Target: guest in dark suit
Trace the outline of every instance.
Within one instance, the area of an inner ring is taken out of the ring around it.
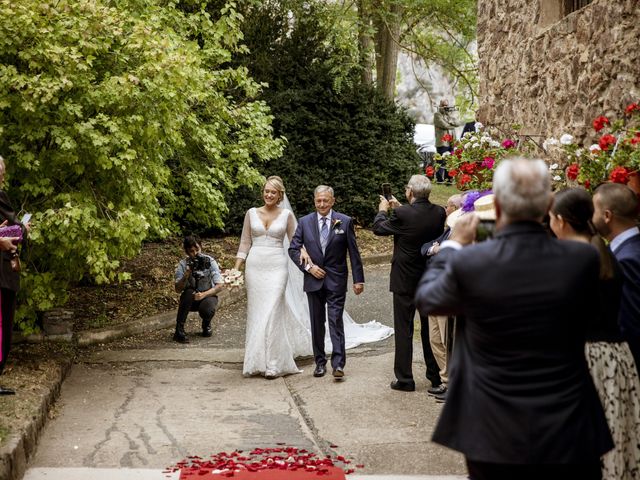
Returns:
[[[416,310],[414,299],[416,287],[425,269],[420,250],[421,246],[439,236],[443,231],[446,214],[442,207],[428,202],[432,184],[426,176],[413,175],[406,187],[405,194],[409,204],[401,205],[394,196],[389,202],[381,195],[378,213],[374,219],[373,232],[377,235],[394,235],[394,245],[390,281],[390,290],[393,294],[395,346],[394,372],[397,379],[391,383],[391,389],[405,391],[415,391],[415,384],[412,371],[414,321]],[[426,367],[426,375],[433,388],[441,384],[438,366],[429,343],[428,317],[424,314],[421,318],[421,338]],[[389,207],[393,207],[390,217],[388,213]]]
[[[587,325],[593,324],[598,313],[599,257],[592,245],[549,238],[541,223],[551,203],[551,185],[547,165],[541,160],[512,159],[501,162],[493,177],[497,235],[492,239],[473,245],[479,220],[475,214],[461,216],[455,224],[450,239],[444,242],[419,285],[416,300],[421,314],[462,314],[465,318],[457,325],[456,342],[451,363],[448,397],[433,436],[434,441],[464,453],[471,480],[495,479],[601,479],[600,456],[612,448],[612,442],[601,404],[591,378],[584,353]]]
[[[327,361],[324,348],[325,328],[325,319],[328,319],[329,329],[332,346],[331,362],[334,378],[343,379],[346,359],[343,316],[348,280],[348,269],[346,257],[348,252],[352,271],[354,293],[358,295],[364,291],[364,272],[356,240],[354,225],[351,217],[331,210],[335,202],[333,188],[322,185],[315,188],[314,194],[315,212],[300,219],[288,251],[290,257],[298,267],[304,271],[304,290],[307,294],[310,312],[313,350],[316,366],[313,376],[320,377],[325,375]],[[304,247],[312,263],[300,262],[301,251]]]
[[[623,283],[619,317],[619,323],[621,331],[631,350],[639,373],[640,373],[640,232],[636,223],[638,212],[638,198],[635,193],[625,185],[613,183],[606,183],[597,188],[593,201],[594,205],[593,223],[600,234],[610,242],[610,247],[621,267],[623,274]]]
[[[0,376],[3,371],[6,363],[11,345],[17,294],[20,284],[20,273],[12,266],[16,260],[17,250],[16,244],[19,238],[0,238],[0,352]],[[0,224],[20,225],[23,237],[27,234],[28,229],[16,220],[16,216],[6,193],[0,190]],[[4,160],[0,155],[0,188],[4,182],[6,168]],[[0,395],[13,395],[15,391],[9,388],[0,386]]]

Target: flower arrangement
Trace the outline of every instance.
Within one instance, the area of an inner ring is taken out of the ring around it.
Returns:
[[[593,120],[592,125],[596,133],[600,136],[597,142],[586,148],[577,144],[572,136],[568,134],[562,135],[559,140],[553,138],[547,139],[542,146],[551,155],[559,155],[559,162],[551,164],[550,169],[556,187],[578,184],[591,191],[604,182],[611,182],[627,184],[640,173],[640,105],[637,101],[626,106],[623,117],[614,121],[605,116],[599,116]]]
[[[467,132],[458,142],[453,143],[453,152],[446,152],[442,155],[436,154],[436,161],[444,159],[449,176],[454,180],[458,189],[463,190],[477,190],[482,191],[490,189],[492,185],[493,173],[499,162],[504,158],[511,155],[516,155],[520,153],[516,147],[516,142],[508,138],[501,141],[494,139],[484,128],[481,123],[476,123],[476,133]],[[432,179],[435,175],[435,168],[429,165],[425,170],[425,174]]]
[[[228,288],[232,289],[241,287],[244,283],[244,278],[242,272],[238,270],[234,269],[226,269],[221,272],[224,284]]]

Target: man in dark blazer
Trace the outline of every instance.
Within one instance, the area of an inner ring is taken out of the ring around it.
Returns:
[[[333,368],[333,376],[339,379],[343,378],[346,359],[343,315],[347,289],[348,271],[346,256],[348,251],[352,271],[354,292],[357,296],[364,291],[364,272],[360,254],[357,246],[354,226],[352,218],[332,210],[335,202],[333,188],[322,185],[315,188],[314,194],[315,212],[300,219],[288,250],[289,256],[304,273],[304,290],[307,294],[310,312],[313,350],[316,366],[313,376],[320,377],[325,376],[327,360],[324,349],[325,327],[325,319],[328,318],[330,336],[332,344],[331,364]],[[311,263],[300,263],[301,250],[304,246]]]
[[[374,219],[373,232],[377,235],[394,235],[394,245],[390,281],[390,290],[393,294],[395,345],[394,372],[397,379],[391,383],[391,389],[403,391],[415,391],[415,384],[412,371],[414,321],[416,310],[414,300],[416,287],[424,271],[425,266],[420,250],[422,245],[436,238],[443,232],[446,215],[444,208],[430,203],[431,184],[428,178],[422,175],[413,175],[406,187],[405,194],[409,204],[401,205],[393,196],[390,201],[381,196],[378,213]],[[429,340],[428,318],[425,314],[421,319],[421,340],[426,366],[426,376],[430,380],[432,388],[441,385],[438,365],[433,354]],[[390,217],[386,212],[393,206]]]
[[[418,286],[416,301],[421,314],[460,314],[450,372],[448,397],[433,435],[434,441],[465,454],[471,480],[532,479],[556,480],[570,478],[601,479],[600,457],[613,446],[601,403],[590,376],[584,353],[586,328],[598,313],[599,257],[592,245],[554,239],[547,234],[541,223],[551,203],[551,182],[546,164],[541,160],[502,160],[493,177],[497,233],[493,239],[469,246],[474,241],[479,219],[474,213],[460,217]]]
[[[632,190],[625,185],[614,183],[602,184],[597,190],[593,199],[594,207],[593,223],[599,233],[610,242],[610,247],[621,267],[623,274],[623,285],[619,316],[619,324],[622,335],[627,342],[633,354],[637,369],[640,375],[640,232],[636,223],[638,215],[638,197]]]

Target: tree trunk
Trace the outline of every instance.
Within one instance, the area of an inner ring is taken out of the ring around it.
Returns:
[[[399,48],[397,41],[398,41],[400,30],[400,22],[401,6],[394,4],[390,6],[389,14],[384,17],[377,15],[375,23],[376,31],[376,83],[378,88],[388,99],[393,100],[395,93],[395,86]]]
[[[371,85],[373,82],[373,67],[372,54],[374,50],[373,45],[373,41],[371,37],[371,16],[366,4],[366,0],[357,0],[357,7],[359,19],[358,44],[359,46],[359,60],[361,68],[361,81],[363,85]]]

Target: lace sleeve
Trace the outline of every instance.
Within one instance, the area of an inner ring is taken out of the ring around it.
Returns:
[[[248,254],[252,244],[251,237],[251,229],[250,214],[250,210],[248,210],[245,215],[245,217],[241,236],[240,243],[236,257],[240,258],[245,260]]]
[[[290,243],[290,241],[294,234],[297,227],[297,222],[295,217],[292,211],[288,211],[287,226],[287,237]]]

